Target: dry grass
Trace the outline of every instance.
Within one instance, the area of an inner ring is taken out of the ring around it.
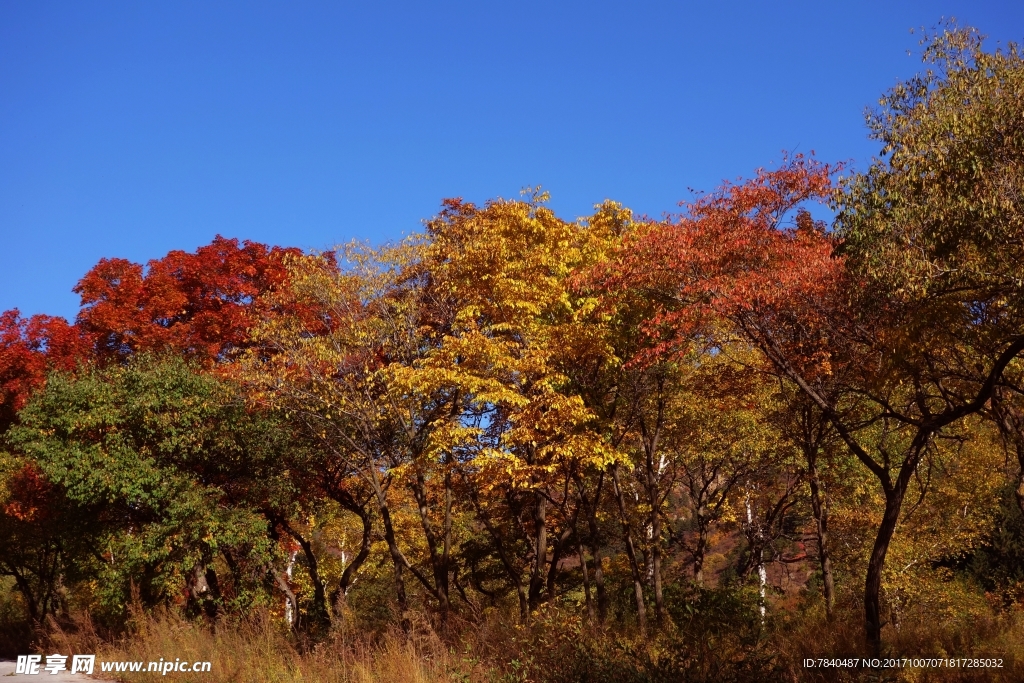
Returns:
[[[999,683],[1024,680],[1024,643],[1024,612],[1014,611],[977,618],[941,621],[924,613],[904,621],[899,631],[885,629],[888,655],[910,657],[996,656],[1005,659],[1003,669],[909,669],[883,672],[804,669],[803,658],[864,656],[859,615],[852,609],[841,610],[831,622],[813,611],[768,621],[768,632],[754,642],[732,637],[729,623],[699,622],[663,633],[645,641],[623,632],[595,632],[572,614],[552,608],[539,614],[529,629],[496,614],[477,623],[454,623],[442,638],[425,618],[414,619],[410,636],[395,630],[370,635],[353,624],[316,643],[302,642],[265,614],[207,624],[186,620],[172,612],[133,615],[130,636],[101,638],[86,615],[61,628],[52,623],[45,648],[64,653],[97,653],[99,660],[156,661],[160,659],[213,662],[211,673],[169,673],[175,683],[311,683],[447,683],[659,683],[671,681],[735,681],[785,680],[797,682],[852,681],[905,681],[909,683]],[[158,674],[117,674],[126,683],[157,680]],[[708,629],[715,633],[701,650],[696,644]]]
[[[102,642],[86,618],[79,618],[73,628],[62,628],[52,625],[48,645],[61,653],[96,652],[98,661],[123,660],[148,662],[161,660],[208,661],[213,664],[209,673],[169,673],[177,683],[308,683],[312,681],[328,683],[460,683],[495,680],[486,670],[469,659],[457,657],[425,623],[415,623],[411,637],[392,630],[373,639],[340,631],[324,641],[307,648],[264,615],[210,625],[186,621],[170,611],[158,615],[135,616],[132,634],[112,642]],[[127,683],[157,680],[164,677],[154,673],[121,673],[115,677]]]
[[[867,657],[859,611],[839,612],[832,622],[817,614],[789,620],[774,633],[773,640],[790,679],[801,682],[886,681],[914,683],[1016,683],[1024,680],[1024,643],[1024,612],[1016,610],[1010,612],[954,620],[926,614],[905,621],[898,630],[890,626],[884,629],[884,657],[900,659],[929,658],[994,658],[1002,661],[1002,668],[914,668],[880,671],[845,671],[833,669],[805,669],[802,663],[805,658]]]

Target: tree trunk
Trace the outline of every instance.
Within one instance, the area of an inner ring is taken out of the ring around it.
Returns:
[[[661,537],[662,533],[662,520],[658,501],[660,497],[657,488],[657,481],[649,479],[649,488],[654,489],[649,492],[651,515],[649,522],[651,531],[650,550],[652,565],[652,574],[656,615],[656,619],[659,626],[663,626],[667,620],[667,614],[664,602],[663,593]]]
[[[529,608],[531,612],[539,605],[542,591],[544,587],[544,572],[547,562],[547,536],[546,521],[547,499],[537,491],[534,512],[535,538],[534,558],[529,587]]]
[[[362,537],[359,551],[349,564],[344,567],[342,575],[336,587],[331,596],[331,602],[335,613],[340,615],[343,602],[348,591],[353,582],[358,571],[369,555],[372,538],[372,521],[369,513],[363,508],[349,509],[359,516],[363,524]]]
[[[286,598],[286,612],[285,617],[288,624],[289,628],[294,629],[298,628],[300,622],[297,599],[289,584],[290,575],[292,564],[294,560],[295,553],[293,552],[290,557],[289,563],[284,576],[275,571],[270,566],[268,569]]]
[[[443,539],[441,563],[442,572],[439,578],[440,583],[438,587],[440,592],[445,596],[446,605],[450,594],[449,577],[451,568],[452,524],[452,516],[453,498],[449,455],[449,460],[446,464],[444,476],[444,507],[443,530]],[[468,598],[463,596],[468,603]]]
[[[657,624],[662,627],[668,619],[664,603],[662,584],[661,551],[662,521],[661,514],[661,479],[664,462],[658,455],[659,444],[663,426],[665,406],[665,377],[659,374],[656,385],[658,398],[655,422],[652,428],[648,428],[646,422],[641,419],[640,423],[645,459],[645,487],[650,510],[648,523],[649,537],[649,552],[651,564],[649,568],[653,585]]]
[[[209,587],[214,606],[216,607],[219,603],[221,599],[221,594],[218,577],[213,567],[214,566],[207,566],[205,572],[205,578]],[[216,616],[217,611],[215,608],[212,616]]]
[[[416,477],[411,485],[429,553],[435,586],[439,602],[439,608],[443,623],[447,621],[449,606],[448,571],[446,560],[439,551],[437,539],[432,529],[429,517],[429,502],[427,498],[425,478],[422,471],[418,471]],[[447,552],[447,534],[442,543],[444,543],[444,551]],[[448,512],[446,499],[446,513]]]
[[[557,538],[554,545],[552,553],[552,557],[548,567],[545,601],[551,601],[556,595],[556,588],[558,576],[560,569],[560,563],[567,544],[572,535],[572,526],[567,526]]]
[[[45,606],[42,610],[42,618],[40,615],[40,608],[37,604],[37,600],[33,594],[30,583],[22,573],[12,568],[12,575],[15,579],[15,584],[22,595],[27,609],[30,622],[34,625],[40,625],[45,615]]]
[[[388,546],[393,563],[396,597],[400,614],[400,623],[403,631],[408,632],[411,626],[408,615],[408,602],[405,587],[403,571],[405,562],[404,557],[399,549],[385,493],[380,483],[376,468],[369,467],[370,479],[380,511],[385,533],[385,540]]]
[[[599,506],[600,497],[605,475],[603,470],[599,475],[593,501],[588,501],[581,480],[577,477],[577,484],[588,527],[588,542],[594,562],[594,580],[597,602],[597,610],[598,624],[604,626],[607,616],[608,598],[604,583],[602,555],[602,537],[597,520],[597,510]]]
[[[882,520],[877,533],[870,557],[866,575],[864,600],[865,614],[865,628],[867,644],[874,657],[881,657],[881,630],[883,625],[881,621],[881,595],[882,575],[888,549],[898,523],[903,500],[910,478],[920,457],[916,455],[905,462],[895,485],[885,487],[885,506]]]
[[[704,580],[703,571],[703,566],[708,544],[708,522],[700,516],[699,512],[694,514],[697,516],[697,540],[692,549],[691,554],[694,565],[694,580],[696,584],[703,585]]]
[[[1015,490],[1015,497],[1020,511],[1024,516],[1024,442],[1021,442],[1016,445],[1016,449],[1019,468],[1017,483]]]
[[[589,576],[589,572],[586,561],[584,546],[582,541],[577,533],[577,550],[580,562],[584,591],[585,601],[589,623],[593,626],[595,622],[595,612],[593,603]]]
[[[750,497],[748,492],[745,501],[746,515],[748,528],[751,535],[750,552],[749,566],[756,569],[758,574],[759,602],[759,609],[763,625],[765,614],[766,582],[766,570],[764,565],[763,548],[760,529],[754,529],[754,517]]]
[[[881,582],[887,551],[899,521],[902,504],[911,479],[919,464],[930,437],[937,428],[923,427],[918,432],[899,471],[896,481],[892,484],[887,475],[880,478],[885,495],[885,508],[869,561],[865,584],[865,628],[867,644],[875,657],[881,656]]]
[[[476,490],[463,472],[463,477],[478,520],[482,522],[486,530],[493,541],[500,560],[511,582],[516,590],[519,605],[520,621],[525,624],[529,617],[529,604],[526,590],[523,585],[522,578],[507,551],[500,531],[493,526],[482,507]]]
[[[211,558],[207,557],[194,567],[193,577],[188,590],[189,597],[188,601],[194,608],[201,609],[209,619],[216,619],[220,604],[220,593],[219,584],[215,570],[210,566]]]
[[[828,542],[828,509],[826,496],[820,481],[816,463],[816,452],[807,452],[808,478],[811,496],[812,515],[815,521],[815,530],[819,561],[822,577],[822,593],[825,604],[827,619],[832,620],[834,613],[834,580]]]
[[[328,609],[325,585],[319,573],[317,559],[313,551],[312,543],[291,527],[286,522],[282,522],[283,527],[299,545],[303,551],[307,565],[307,569],[314,591],[312,608],[308,616],[308,626],[315,627],[327,627],[330,622],[330,613]]]
[[[393,564],[396,595],[400,616],[400,620],[403,630],[408,631],[411,626],[408,615],[408,602],[405,587],[403,571],[404,567],[404,561],[401,552],[398,547],[388,506],[384,504],[381,508],[382,521],[385,529],[385,539],[389,549]]]
[[[1014,493],[1017,504],[1022,514],[1024,514],[1024,415],[1006,399],[1005,390],[997,390],[993,396],[992,409],[996,421],[1005,440],[1014,446],[1019,468]]]
[[[602,548],[595,544],[591,544],[591,553],[594,563],[594,582],[597,605],[598,624],[603,626],[607,620],[609,598],[605,583],[603,569],[603,555]]]
[[[635,548],[629,526],[619,475],[619,465],[616,461],[612,466],[613,482],[613,488],[617,501],[620,514],[620,518],[625,545],[633,577],[635,598],[636,602],[638,627],[642,636],[646,636],[646,609],[643,595],[642,574],[638,565]]]

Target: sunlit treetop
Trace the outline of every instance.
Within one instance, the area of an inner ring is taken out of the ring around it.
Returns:
[[[258,320],[257,306],[261,295],[281,285],[286,277],[283,257],[300,251],[219,237],[192,253],[176,250],[143,266],[123,259],[103,259],[82,278],[74,290],[82,296],[82,307],[76,323],[94,343],[96,355],[102,359],[121,358],[140,351],[159,351],[170,349],[204,362],[222,360],[247,344],[249,328]]]

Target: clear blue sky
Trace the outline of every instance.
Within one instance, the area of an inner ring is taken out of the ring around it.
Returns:
[[[980,0],[801,2],[332,2],[56,2],[0,0],[0,308],[74,316],[79,301],[70,288],[103,255],[145,261],[177,248],[192,250],[217,234],[316,249],[356,237],[379,242],[415,231],[445,197],[515,197],[523,186],[540,184],[552,193],[552,207],[567,219],[585,214],[593,204],[610,197],[652,216],[672,211],[690,187],[707,189],[777,160],[781,150],[816,151],[824,160],[851,159],[862,165],[877,149],[864,137],[863,110],[898,79],[919,70],[911,29],[953,15],[1001,42],[1024,39],[1024,2]]]

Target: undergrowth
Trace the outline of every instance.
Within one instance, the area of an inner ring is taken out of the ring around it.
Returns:
[[[634,629],[596,629],[577,611],[549,605],[535,613],[527,626],[494,609],[471,621],[453,615],[446,624],[412,613],[408,633],[394,627],[373,632],[350,618],[317,640],[284,629],[280,619],[263,612],[211,621],[190,620],[172,610],[150,612],[134,609],[127,633],[102,635],[85,613],[61,624],[51,621],[36,649],[64,653],[96,653],[98,660],[156,661],[160,659],[213,662],[210,673],[172,673],[167,676],[179,683],[377,683],[631,683],[785,681],[1007,682],[1024,680],[1024,657],[1018,662],[1013,653],[1024,651],[1024,613],[1018,610],[993,612],[986,616],[942,621],[926,613],[906,615],[899,629],[887,628],[886,655],[901,657],[999,656],[1004,660],[1002,669],[909,669],[884,671],[805,668],[804,659],[864,656],[859,615],[852,605],[840,605],[831,620],[814,604],[798,612],[761,615],[756,596],[746,592],[690,587],[668,597],[669,621],[642,638]],[[122,673],[115,676],[126,683],[149,681],[164,677],[151,673]]]

